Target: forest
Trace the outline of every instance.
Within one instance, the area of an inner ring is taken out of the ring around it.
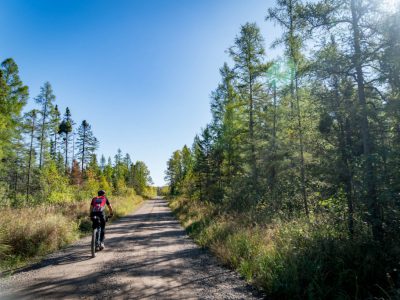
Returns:
[[[307,2],[299,0],[277,0],[275,6],[266,10],[265,20],[273,31],[276,25],[283,34],[270,45],[265,45],[264,34],[254,22],[243,24],[227,51],[227,62],[220,69],[220,82],[211,95],[210,107],[212,119],[194,138],[193,144],[173,152],[167,163],[166,178],[169,184],[170,205],[197,243],[209,249],[225,263],[235,269],[272,299],[398,299],[400,295],[399,257],[400,195],[400,15],[399,6],[389,9],[383,1],[349,0],[320,0]],[[270,47],[282,50],[280,57],[270,57],[267,52]]]
[[[99,160],[96,154],[99,144],[87,119],[77,124],[72,117],[72,112],[67,106],[63,114],[56,102],[56,97],[50,82],[45,82],[30,107],[36,107],[28,110],[29,89],[20,78],[18,65],[11,57],[1,62],[0,73],[0,207],[1,211],[0,226],[0,267],[6,269],[12,268],[28,259],[42,255],[55,250],[74,240],[90,228],[88,216],[89,202],[96,195],[98,190],[104,189],[116,209],[116,216],[123,215],[132,211],[134,205],[138,204],[142,198],[156,194],[148,168],[144,162],[132,160],[129,154],[124,154],[119,148],[113,159],[102,156]]]

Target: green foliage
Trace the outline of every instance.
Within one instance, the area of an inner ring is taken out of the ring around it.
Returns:
[[[18,158],[19,153],[16,152],[20,150],[21,138],[20,118],[22,110],[26,103],[28,98],[28,87],[23,84],[19,77],[19,72],[17,64],[10,57],[1,63],[0,70],[0,162],[0,171],[3,177],[7,172],[7,168],[14,164]]]
[[[161,186],[163,187],[158,187],[157,190],[157,195],[160,196],[168,196],[170,194],[169,187],[170,186]]]
[[[40,114],[41,116],[40,125],[39,144],[40,142],[39,151],[39,168],[42,168],[44,159],[47,153],[48,143],[48,139],[49,131],[51,124],[49,121],[50,116],[55,109],[53,103],[55,101],[55,97],[50,83],[46,82],[41,88],[40,93],[35,99],[36,103],[40,105]]]
[[[14,209],[4,209],[0,221],[0,269],[5,270],[13,270],[17,266],[21,266],[35,258],[39,258],[44,255],[59,249],[76,240],[83,234],[88,234],[91,230],[91,222],[88,216],[88,210],[89,200],[85,199],[88,201],[52,204],[46,203],[40,206]],[[128,193],[120,197],[110,197],[114,210],[115,217],[121,217],[131,212],[142,202],[142,198],[135,195],[133,191],[129,191]]]
[[[400,110],[399,52],[399,7],[389,14],[382,12],[381,3],[368,1],[317,1],[304,3],[300,0],[280,0],[268,11],[266,19],[280,26],[283,34],[271,46],[284,46],[283,56],[268,61],[264,49],[263,39],[257,25],[248,23],[242,26],[229,51],[234,66],[224,64],[220,71],[221,81],[211,96],[211,120],[194,139],[192,149],[175,150],[167,163],[166,179],[172,196],[184,196],[190,200],[171,203],[187,230],[201,246],[210,247],[226,263],[232,266],[274,298],[333,299],[396,298],[400,286],[395,265],[400,243],[397,230],[400,223]]]
[[[39,202],[60,203],[67,202],[71,202],[73,199],[73,192],[71,187],[70,187],[68,178],[58,172],[56,164],[53,162],[49,162],[42,170],[40,176],[40,185],[41,189]]]
[[[373,296],[387,297],[387,292],[396,294],[396,290],[390,290],[392,282],[397,278],[397,263],[398,248],[389,255],[385,254],[390,246],[382,248],[366,234],[359,235],[356,240],[348,240],[344,227],[332,226],[322,215],[310,222],[306,218],[294,219],[289,222],[276,219],[267,225],[259,226],[253,222],[247,224],[246,219],[254,220],[258,218],[244,214],[233,215],[221,214],[215,214],[217,207],[210,207],[207,203],[201,204],[182,198],[177,198],[170,202],[170,206],[184,225],[188,233],[203,247],[207,247],[225,263],[235,269],[248,280],[260,288],[269,296],[275,299],[366,299]]]
[[[151,179],[147,166],[142,162],[132,163],[128,153],[122,160],[122,151],[118,150],[114,165],[110,159],[106,166],[104,155],[99,166],[95,153],[98,143],[92,132],[89,124],[85,119],[81,124],[75,144],[74,139],[75,131],[70,109],[66,108],[62,121],[58,106],[54,103],[56,98],[50,83],[46,82],[41,88],[40,93],[34,100],[39,107],[21,115],[22,110],[28,99],[28,87],[23,85],[19,77],[17,64],[11,59],[7,59],[1,64],[0,71],[0,205],[2,211],[0,222],[0,268],[11,269],[34,257],[40,256],[60,248],[80,236],[79,230],[86,233],[91,227],[90,222],[87,218],[89,201],[101,189],[105,189],[113,204],[116,216],[122,216],[132,211],[142,198],[136,195],[135,188],[142,194],[152,198],[156,192],[155,188],[150,187]]]
[[[153,186],[146,186],[143,194],[141,195],[144,197],[148,199],[153,199],[157,196],[157,192],[158,188]]]
[[[107,165],[103,155],[100,167],[95,152],[98,146],[98,140],[94,137],[90,124],[84,119],[76,133],[70,109],[66,107],[64,117],[61,119],[59,107],[55,104],[56,97],[50,83],[45,82],[35,100],[39,107],[21,115],[22,109],[28,100],[28,87],[24,86],[19,77],[17,64],[11,59],[7,59],[1,64],[0,71],[0,191],[1,200],[0,207],[21,207],[49,203],[62,203],[88,199],[96,195],[99,189],[105,189],[109,195],[116,194],[123,196],[129,194],[135,194],[132,189],[138,194],[150,197],[155,196],[155,190],[150,187],[152,181],[149,170],[144,162],[138,161],[134,164],[127,153],[124,158],[120,148],[113,164],[109,158]],[[75,132],[77,136],[75,141]]]
[[[98,147],[98,141],[92,132],[90,124],[85,120],[83,120],[78,130],[77,146],[79,159],[81,163],[81,170],[83,173],[84,166],[90,162],[91,158],[94,154],[95,151]]]
[[[132,184],[137,194],[141,195],[145,195],[149,190],[148,189],[149,185],[153,182],[150,176],[150,173],[145,163],[141,161],[137,161],[134,165],[131,165],[131,171],[130,173]]]
[[[112,198],[112,203],[114,212],[117,217],[121,217],[126,215],[132,212],[136,206],[138,206],[143,200],[144,199],[140,196],[136,195],[134,190],[132,189],[128,189],[126,194],[122,196],[117,196]]]

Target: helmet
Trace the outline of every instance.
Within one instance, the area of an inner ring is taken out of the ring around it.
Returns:
[[[105,195],[105,191],[103,190],[99,190],[98,192],[98,196],[102,196]]]

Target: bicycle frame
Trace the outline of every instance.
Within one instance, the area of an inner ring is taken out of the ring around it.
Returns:
[[[92,234],[91,249],[92,257],[94,258],[96,255],[97,250],[100,246],[101,226],[101,221],[99,217],[97,216],[93,216],[92,219],[93,224],[92,225]]]
[[[91,217],[92,221],[92,234],[91,249],[92,257],[94,258],[96,255],[97,250],[100,246],[100,237],[102,232],[101,225],[101,220],[99,216],[98,215],[94,215],[96,216]],[[105,223],[109,222],[108,221],[112,216],[113,215],[110,215],[105,217]]]

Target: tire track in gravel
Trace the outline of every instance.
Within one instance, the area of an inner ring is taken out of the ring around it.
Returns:
[[[165,200],[155,199],[146,201],[137,211],[106,227],[106,249],[92,259],[90,255],[90,237],[85,238],[61,251],[49,256],[40,263],[17,273],[9,278],[0,280],[0,299],[53,299],[57,298],[68,299],[261,299],[235,272],[218,265],[216,259],[193,243],[179,223],[172,214]]]

